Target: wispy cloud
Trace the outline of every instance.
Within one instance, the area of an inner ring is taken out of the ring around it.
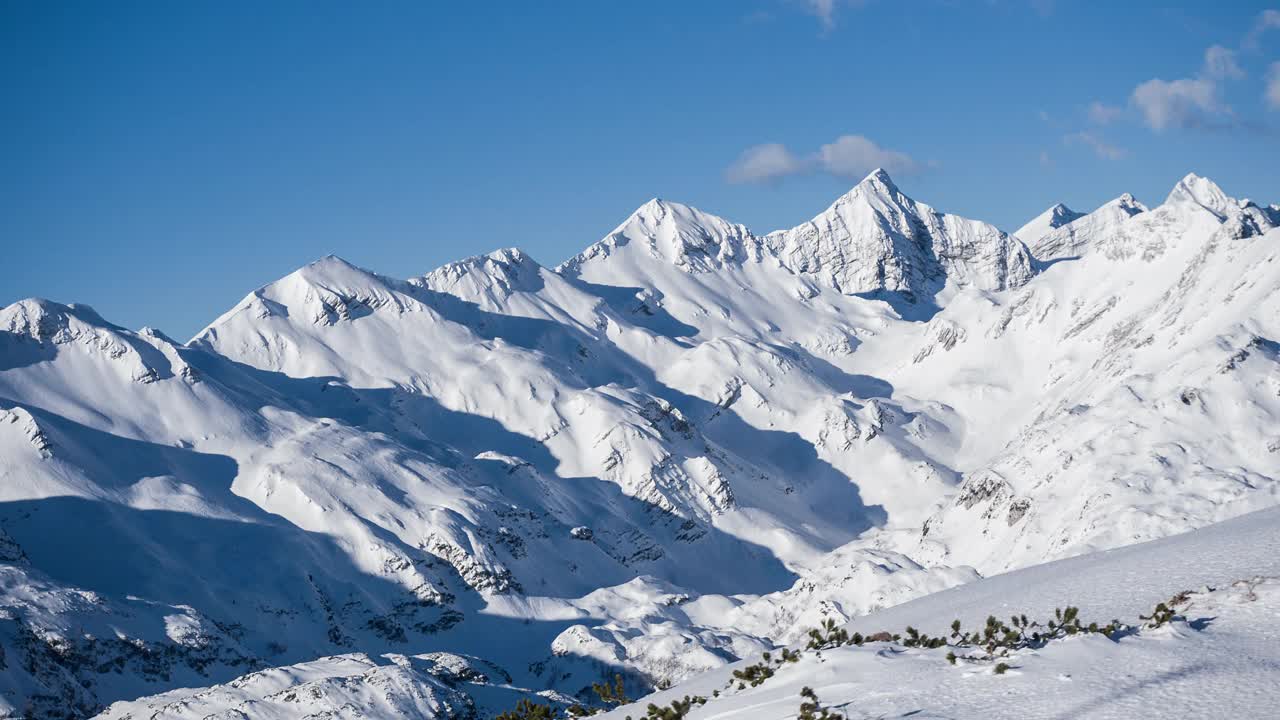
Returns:
[[[834,28],[835,24],[835,0],[804,0],[809,13],[818,18],[825,32]]]
[[[1128,155],[1128,151],[1107,143],[1093,133],[1081,131],[1064,136],[1063,140],[1066,145],[1084,145],[1092,149],[1098,157],[1111,160],[1122,159]]]
[[[1124,108],[1110,105],[1097,101],[1093,101],[1088,108],[1088,116],[1091,122],[1098,125],[1108,125],[1122,117],[1124,113]]]
[[[842,7],[855,7],[864,5],[868,0],[785,0],[791,3],[798,3],[806,13],[818,19],[824,35],[836,28],[838,11]]]
[[[1203,71],[1203,75],[1215,79],[1233,79],[1242,78],[1245,74],[1236,61],[1236,55],[1235,51],[1219,45],[1213,45],[1206,50]]]
[[[1266,77],[1266,84],[1264,93],[1264,97],[1268,105],[1273,109],[1280,110],[1280,62],[1273,62],[1269,67]]]
[[[803,155],[795,153],[782,144],[770,143],[753,146],[745,150],[725,172],[726,180],[731,183],[765,183],[776,182],[786,177],[811,173],[820,173],[843,178],[860,178],[876,168],[882,168],[892,174],[907,175],[921,172],[926,166],[905,153],[888,149],[861,135],[852,134],[838,137],[832,142],[821,146],[817,151]]]
[[[1245,37],[1242,43],[1242,47],[1247,50],[1258,50],[1261,46],[1261,39],[1269,30],[1280,29],[1280,10],[1268,9],[1260,13],[1250,30]]]

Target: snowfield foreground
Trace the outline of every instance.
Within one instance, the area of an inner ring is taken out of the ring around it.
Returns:
[[[969,688],[1028,693],[1047,676],[1067,695],[1114,660],[1117,674],[1169,647],[1214,667],[1248,635],[1248,613],[1275,612],[1273,584],[1232,590],[1234,581],[1274,575],[1274,514],[1214,525],[1280,504],[1280,207],[1231,198],[1210,180],[1189,174],[1153,207],[1124,194],[1087,215],[1056,205],[1014,234],[916,202],[877,170],[807,223],[766,235],[679,203],[650,200],[601,240],[554,269],[510,248],[397,280],[328,256],[256,290],[185,344],[154,329],[122,329],[85,306],[31,298],[0,309],[0,717],[85,718],[102,712],[139,717],[492,717],[529,699],[562,713],[575,704],[602,709],[591,684],[622,674],[627,695],[724,676],[727,666],[799,643],[818,625],[935,623],[1076,605],[1087,620],[1131,622],[1173,593],[1212,584],[1180,611],[1221,619],[1122,634],[1118,645],[1093,633],[1026,650],[996,679],[983,664],[948,664],[937,649],[844,648],[786,664],[770,681],[696,711],[782,713],[802,675],[823,702],[881,699],[880,713],[913,712],[911,696],[858,683],[892,668],[967,703]],[[1209,528],[1150,548],[1187,547],[1119,577],[1092,577],[1130,556],[1121,547]],[[1243,527],[1261,534],[1228,553],[1191,547]],[[849,662],[848,688],[820,677]],[[1248,704],[1250,681],[1244,669],[1232,702]],[[908,613],[946,602],[946,619]],[[1098,661],[1071,672],[1077,657],[1096,652]],[[964,715],[930,703],[928,713]]]
[[[704,696],[708,701],[689,712],[690,720],[718,718],[787,719],[797,717],[803,687],[811,688],[822,706],[849,718],[1181,718],[1273,718],[1280,703],[1280,512],[1273,508],[1167,539],[1045,564],[993,577],[858,618],[847,629],[869,635],[885,629],[901,634],[908,625],[930,636],[949,636],[954,619],[967,628],[981,628],[988,615],[1053,619],[1055,609],[1076,606],[1085,622],[1118,619],[1135,627],[1111,637],[1081,632],[1033,650],[1015,651],[992,660],[948,662],[947,653],[966,654],[951,647],[917,649],[886,641],[822,650],[803,650],[797,663],[781,663],[775,675],[757,686],[738,691],[732,673],[760,659],[756,658],[710,673],[607,714],[602,718],[645,717],[647,704],[665,705],[684,696]],[[1184,590],[1190,595],[1173,608],[1181,617],[1155,628],[1139,618]],[[1009,667],[997,675],[999,662]]]

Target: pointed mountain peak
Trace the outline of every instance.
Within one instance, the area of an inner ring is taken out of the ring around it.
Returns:
[[[334,254],[328,254],[298,269],[294,274],[302,273],[310,275],[322,275],[329,276],[337,274],[346,275],[375,275],[369,271],[365,270]]]
[[[691,272],[702,272],[718,266],[723,262],[740,256],[746,243],[754,237],[746,227],[682,203],[673,202],[654,197],[642,205],[607,236],[556,268],[556,272],[571,277],[580,274],[584,263],[608,257],[629,247],[642,248],[647,255]]]
[[[329,254],[310,263],[279,279],[257,290],[254,294],[269,297],[295,297],[299,299],[306,294],[316,294],[325,295],[333,293],[343,296],[358,296],[381,295],[402,291],[406,288],[404,281],[382,275],[358,266],[336,255]]]
[[[1047,234],[1086,215],[1072,210],[1064,204],[1059,202],[1041,213],[1016,231],[1014,233],[1018,238],[1029,244],[1034,244]]]
[[[855,198],[879,198],[883,200],[892,202],[895,195],[902,194],[888,173],[882,168],[877,168],[837,200],[836,204],[849,201]]]
[[[635,220],[650,223],[657,223],[672,219],[679,221],[698,221],[701,217],[714,218],[715,216],[705,213],[687,205],[654,197],[643,204],[630,214],[621,227]]]
[[[340,321],[358,318],[380,309],[401,313],[408,311],[421,304],[414,296],[415,289],[407,282],[378,274],[355,265],[330,253],[254,291],[192,338],[191,343],[216,342],[217,329],[241,315],[252,317],[256,323],[271,318],[301,320],[320,325],[333,325]]]
[[[1190,203],[1198,205],[1212,212],[1219,217],[1224,217],[1230,209],[1239,207],[1239,203],[1224,193],[1218,185],[1211,180],[1193,173],[1189,173],[1176,184],[1166,199],[1164,204],[1181,204]]]
[[[1041,262],[1066,257],[1081,256],[1091,251],[1095,243],[1106,240],[1118,226],[1134,216],[1147,211],[1147,207],[1138,201],[1130,193],[1125,193],[1100,206],[1092,212],[1078,217],[1058,227],[1049,228],[1038,233],[1029,225],[1018,231],[1018,236],[1028,243],[1035,257]]]
[[[1054,219],[1059,221],[1063,224],[1083,215],[1072,210],[1063,203],[1059,202],[1053,206],[1048,211]]]
[[[500,248],[489,253],[485,256],[494,261],[510,265],[528,265],[526,264],[538,265],[537,261],[530,256],[520,248],[516,247]]]
[[[487,253],[468,257],[447,264],[436,270],[439,270],[453,266],[476,267],[481,267],[486,265],[499,264],[507,266],[522,266],[527,265],[541,267],[539,263],[531,256],[520,248],[515,246],[497,249]]]
[[[867,175],[861,181],[839,197],[822,213],[814,218],[813,222],[840,214],[843,208],[847,209],[852,206],[865,206],[869,212],[879,212],[889,206],[904,209],[915,202],[903,193],[884,169],[878,168]]]
[[[1043,218],[1051,229],[1060,227],[1069,223],[1085,215],[1085,213],[1076,212],[1060,202],[1051,207],[1042,214],[1039,218]]]
[[[818,216],[794,228],[769,234],[764,240],[782,265],[799,274],[816,276],[817,280],[841,293],[853,295],[882,292],[897,293],[912,303],[919,301],[929,306],[949,282],[956,287],[971,286],[994,291],[1020,286],[1032,275],[1031,258],[1023,244],[990,224],[939,211],[904,194],[882,168],[872,172]]]
[[[614,231],[615,233],[636,227],[637,222],[642,227],[651,231],[661,226],[670,224],[679,229],[692,229],[695,233],[702,232],[716,234],[735,227],[742,228],[720,217],[685,204],[654,197],[639,207]]]
[[[878,167],[869,173],[858,185],[878,186],[887,188],[896,192],[897,187],[886,170]]]
[[[1131,194],[1126,192],[1100,207],[1099,210],[1108,209],[1117,209],[1125,213],[1126,215],[1131,216],[1148,211],[1149,208],[1139,201]]]

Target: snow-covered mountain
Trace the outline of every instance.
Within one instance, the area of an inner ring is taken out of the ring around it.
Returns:
[[[1086,249],[1090,238],[1110,231],[1116,225],[1148,209],[1129,194],[1125,193],[1088,214],[1080,214],[1068,211],[1060,203],[1018,231],[1017,236],[1029,244],[1036,258],[1041,261],[1050,261],[1061,258],[1077,256]],[[1057,214],[1059,208],[1067,212]]]
[[[679,203],[650,200],[599,242],[553,270],[510,248],[402,280],[381,276],[329,256],[255,291],[187,343],[114,326],[86,307],[29,299],[0,310],[0,678],[3,713],[76,717],[137,697],[167,692],[129,712],[200,717],[235,706],[252,717],[298,717],[351,704],[361,712],[490,717],[531,692],[563,705],[608,673],[623,671],[633,691],[683,679],[794,640],[826,617],[841,621],[1006,570],[1187,531],[1280,502],[1280,210],[1231,199],[1210,181],[1190,175],[1151,210],[1126,195],[1083,217],[1052,209],[1014,235],[913,201],[877,170],[807,224],[765,235]],[[210,688],[193,704],[178,688]]]

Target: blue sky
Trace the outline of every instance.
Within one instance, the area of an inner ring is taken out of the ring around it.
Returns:
[[[904,191],[943,210],[985,219],[1012,230],[1057,200],[1085,211],[1127,190],[1152,205],[1188,170],[1214,178],[1232,195],[1280,203],[1280,64],[1280,3],[809,0],[673,1],[642,2],[124,3],[4,3],[0,8],[0,305],[31,295],[92,305],[111,321],[134,328],[149,324],[183,340],[255,288],[329,252],[398,278],[421,274],[449,260],[516,245],[551,266],[598,239],[651,196],[680,200],[764,231],[797,224],[817,213],[875,164],[886,165]]]

